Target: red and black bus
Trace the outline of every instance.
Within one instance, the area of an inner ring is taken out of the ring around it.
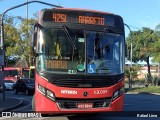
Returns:
[[[34,29],[33,43],[36,54],[35,75],[35,92],[32,103],[34,111],[38,112],[53,113],[82,113],[91,112],[114,111],[123,111],[124,101],[124,77],[125,55],[125,39],[124,24],[123,20],[121,16],[105,12],[81,9],[57,8],[52,9],[43,9],[39,14],[39,18],[37,23],[35,24]]]
[[[35,68],[35,66],[31,66],[29,67],[22,67],[21,69],[21,73],[20,77],[25,78],[34,78]]]
[[[16,82],[18,78],[20,75],[20,68],[18,67],[4,67],[4,73],[5,77],[4,75],[4,80],[13,80],[11,81]]]

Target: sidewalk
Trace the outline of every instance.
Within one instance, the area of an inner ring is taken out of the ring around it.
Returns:
[[[6,111],[10,111],[15,108],[19,106],[23,103],[23,101],[18,99],[9,97],[5,97],[5,100],[3,100],[3,94],[4,93],[0,92],[0,112]]]

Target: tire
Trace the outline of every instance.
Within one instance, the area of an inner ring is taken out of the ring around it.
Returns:
[[[15,95],[16,94],[18,93],[16,89],[13,89]]]
[[[32,111],[34,112],[36,110],[35,107],[35,95],[33,95],[32,100]]]

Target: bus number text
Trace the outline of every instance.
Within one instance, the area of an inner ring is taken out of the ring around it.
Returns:
[[[109,91],[106,90],[94,90],[94,94],[105,94]]]
[[[66,14],[60,14],[54,13],[53,16],[54,21],[57,22],[67,22],[66,18]]]

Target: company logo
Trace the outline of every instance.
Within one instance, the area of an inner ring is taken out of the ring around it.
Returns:
[[[88,92],[84,92],[83,94],[86,98],[88,96]]]
[[[75,90],[61,90],[61,94],[77,94],[77,91]]]

